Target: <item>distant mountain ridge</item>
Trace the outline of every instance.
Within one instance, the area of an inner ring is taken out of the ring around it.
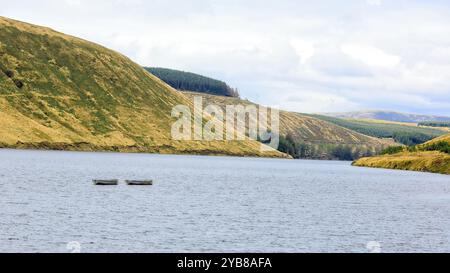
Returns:
[[[416,123],[430,121],[436,121],[445,122],[450,121],[450,117],[431,115],[412,114],[389,111],[373,110],[375,111],[357,111],[353,112],[333,113],[324,113],[323,115],[335,117],[339,118],[354,119],[371,119],[391,121],[398,122],[405,122]]]
[[[419,126],[415,123],[398,122],[372,119],[360,119],[342,118],[320,115],[309,115],[311,116],[346,128],[363,134],[379,138],[391,138],[400,143],[407,145],[414,145],[421,144],[434,138],[448,133],[448,130],[438,127],[429,127]]]

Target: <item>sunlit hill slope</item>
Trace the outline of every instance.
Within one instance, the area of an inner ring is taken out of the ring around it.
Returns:
[[[260,143],[253,141],[206,142],[200,141],[172,141],[170,133],[171,125],[175,121],[171,116],[172,107],[180,104],[192,106],[192,102],[181,93],[173,89],[124,56],[99,45],[45,28],[0,17],[0,147],[60,149],[69,150],[95,150],[203,154],[220,154],[246,156],[285,156],[277,151],[261,154]]]
[[[394,145],[400,145],[389,139],[383,139],[367,136],[323,120],[293,112],[284,111],[280,111],[280,130],[281,140],[280,149],[290,154],[295,157],[302,158],[329,159],[341,159],[352,160],[352,156],[357,158],[367,154],[373,154],[379,152],[385,148]],[[224,109],[228,105],[246,105],[255,104],[249,101],[231,97],[219,96],[195,92],[185,92],[185,94],[191,98],[198,96],[203,97],[204,105],[218,105]],[[349,152],[353,154],[348,158],[342,157],[342,155],[336,154],[337,150],[341,151],[343,147],[347,148]]]
[[[405,148],[401,151],[395,154],[378,156],[374,157],[363,158],[354,162],[355,166],[396,169],[416,171],[432,172],[446,174],[450,174],[450,134],[432,140],[416,147],[407,149]]]

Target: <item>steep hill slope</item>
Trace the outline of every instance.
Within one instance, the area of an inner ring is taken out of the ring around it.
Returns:
[[[208,142],[194,141],[172,141],[170,133],[174,120],[171,116],[171,111],[174,106],[182,104],[192,107],[192,102],[181,93],[173,89],[124,56],[93,43],[57,32],[50,29],[0,17],[0,128],[0,147],[6,147],[87,150],[140,151],[145,152],[241,155],[246,156],[285,156],[278,152],[260,153],[260,143],[253,141]]]
[[[366,167],[385,168],[418,171],[432,172],[446,174],[450,174],[450,134],[448,134],[412,148],[405,149],[395,154],[364,158],[358,160],[353,163],[354,166]]]
[[[376,138],[364,135],[356,132],[319,119],[297,113],[284,111],[280,111],[280,133],[282,137],[281,141],[280,150],[288,153],[297,158],[336,159],[345,159],[350,160],[353,158],[343,158],[338,154],[336,154],[336,150],[342,150],[343,147],[353,153],[355,158],[360,157],[364,155],[377,153],[386,147],[398,144],[390,140]],[[204,98],[204,105],[218,105],[224,109],[226,105],[249,105],[254,103],[236,98],[225,97],[193,92],[185,92],[186,95],[193,99],[196,95]]]

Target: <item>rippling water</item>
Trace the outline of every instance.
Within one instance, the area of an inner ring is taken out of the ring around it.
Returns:
[[[69,252],[68,242],[78,242],[82,252],[368,252],[372,241],[384,252],[433,252],[450,251],[450,177],[443,175],[351,167],[349,162],[314,161],[218,157],[177,156],[134,154],[51,152],[0,150],[0,252]],[[95,178],[154,179],[156,183],[150,187],[115,186],[110,187],[94,186],[90,181]]]

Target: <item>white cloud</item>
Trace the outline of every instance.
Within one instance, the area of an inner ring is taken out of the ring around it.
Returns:
[[[382,0],[366,0],[367,4],[373,6],[380,6],[382,4]]]
[[[259,0],[240,1],[236,0],[195,0],[191,1],[173,0],[130,0],[74,0],[58,1],[54,0],[28,1],[23,0],[7,1],[1,0],[0,15],[51,27],[55,29],[99,43],[123,53],[142,65],[168,67],[196,72],[222,79],[239,88],[244,97],[267,105],[278,104],[291,110],[318,112],[325,108],[329,111],[343,111],[363,109],[390,108],[399,111],[431,113],[450,115],[450,34],[450,3],[443,1],[383,1],[379,0],[319,1],[297,1],[291,0],[265,1],[263,6]]]
[[[71,7],[75,6],[79,6],[81,5],[81,1],[79,0],[64,0],[64,1],[67,5]]]
[[[389,67],[393,67],[399,64],[400,60],[400,56],[391,55],[386,53],[380,49],[371,46],[367,46],[354,44],[345,44],[341,46],[341,50],[347,55],[364,63],[371,66]]]
[[[308,41],[303,40],[298,38],[293,38],[290,43],[295,50],[297,54],[301,59],[301,63],[304,64],[312,57],[313,57],[315,53],[315,49],[314,42]]]

